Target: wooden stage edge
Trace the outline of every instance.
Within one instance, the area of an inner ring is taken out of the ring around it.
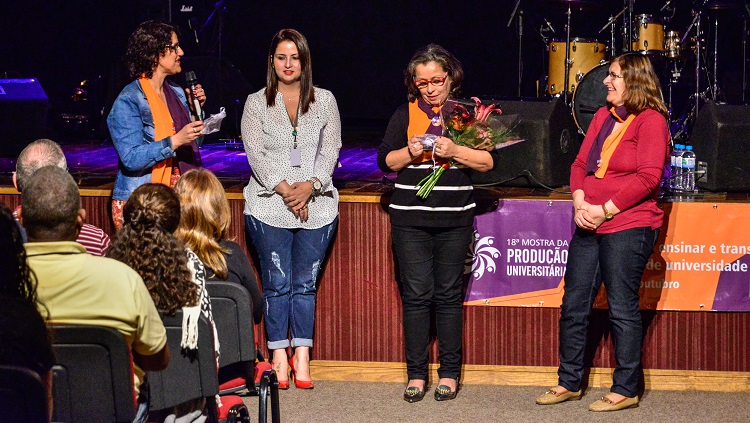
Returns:
[[[731,392],[747,392],[750,388],[750,372],[644,369],[645,390],[704,391]],[[377,382],[408,383],[405,363],[385,362],[362,362],[319,360],[311,360],[311,376],[315,380],[358,382]],[[461,384],[481,385],[534,386],[549,387],[557,384],[557,367],[541,366],[521,366],[475,365],[465,364],[462,368]],[[611,388],[613,368],[591,368],[585,383],[590,388]],[[436,364],[430,364],[430,380],[435,381],[439,380]]]

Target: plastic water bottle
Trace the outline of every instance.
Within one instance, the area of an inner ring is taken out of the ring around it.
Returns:
[[[682,190],[689,192],[693,192],[695,189],[695,173],[696,157],[694,152],[692,151],[693,147],[689,145],[685,147],[685,151],[682,155]]]
[[[684,147],[684,145],[680,144],[676,144],[673,149],[671,154],[670,161],[671,166],[670,185],[671,190],[682,190],[682,158]]]

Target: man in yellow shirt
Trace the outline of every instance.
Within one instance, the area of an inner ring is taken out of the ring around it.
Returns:
[[[133,269],[116,260],[89,255],[83,246],[75,241],[85,218],[85,212],[81,207],[79,190],[73,178],[63,169],[50,165],[35,171],[22,193],[23,212],[22,223],[26,229],[29,240],[25,245],[29,266],[37,276],[37,292],[41,313],[52,323],[86,324],[111,327],[122,333],[131,347],[134,363],[134,385],[138,393],[146,371],[164,370],[169,362],[169,352],[166,342],[166,331],[149,293],[141,278]],[[139,408],[136,420],[147,417],[147,404],[139,398]]]

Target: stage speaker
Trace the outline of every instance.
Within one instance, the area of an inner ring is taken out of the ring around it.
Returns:
[[[748,159],[750,155],[750,105],[730,105],[708,102],[701,108],[695,123],[690,134],[690,143],[693,147],[697,161],[706,161],[707,167],[706,174],[696,180],[699,187],[713,191],[750,191],[750,163]]]
[[[570,108],[566,106],[562,98],[555,98],[551,100],[543,100],[535,99],[494,100],[490,102],[498,103],[504,115],[518,114],[521,120],[514,131],[526,141],[499,150],[499,162],[495,170],[483,173],[473,172],[472,180],[477,185],[532,186],[540,186],[557,187],[569,184],[570,167],[581,145],[576,125]]]
[[[49,107],[48,97],[36,78],[27,79],[0,79],[0,156],[7,157],[16,157],[27,144],[46,135],[47,131],[47,115]]]

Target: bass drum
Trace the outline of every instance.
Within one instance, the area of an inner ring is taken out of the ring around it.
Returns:
[[[585,135],[592,120],[596,112],[602,107],[606,105],[607,89],[603,82],[609,71],[609,62],[600,65],[594,68],[587,73],[580,82],[573,95],[572,100],[573,113],[575,122],[579,129],[579,133]]]

